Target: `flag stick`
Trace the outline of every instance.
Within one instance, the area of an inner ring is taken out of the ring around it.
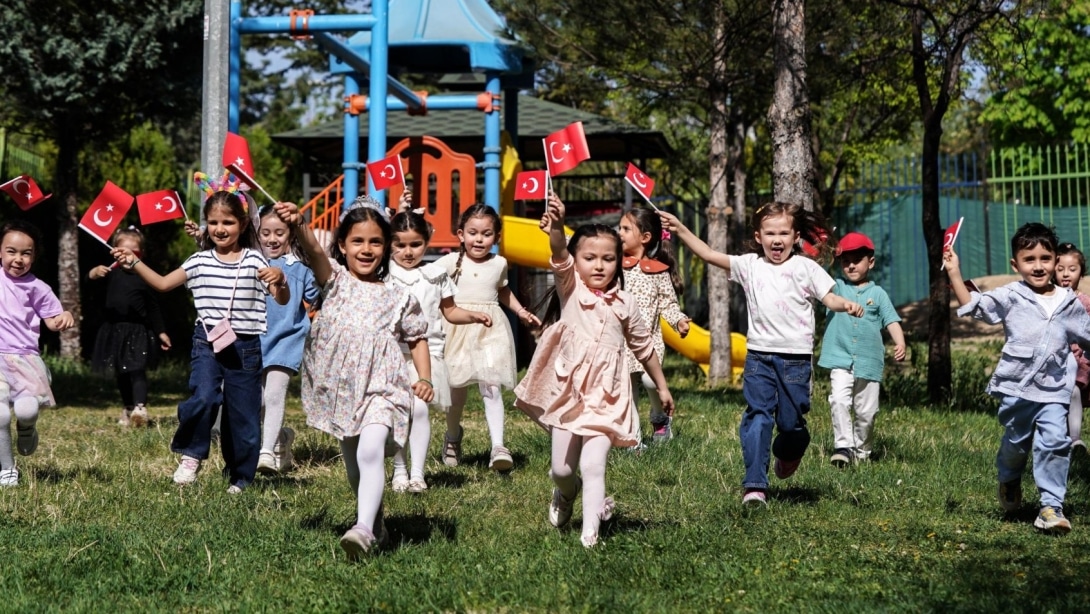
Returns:
[[[548,205],[549,195],[552,190],[551,181],[551,169],[547,144],[547,139],[543,139],[543,144],[544,156],[546,164],[547,173],[546,174],[546,185],[545,192],[546,210]]]
[[[635,190],[654,211],[658,212],[661,210],[655,205],[654,205],[650,198],[643,194],[643,192],[626,177],[625,179]]]
[[[964,218],[965,217],[960,217],[959,221],[953,237],[950,243],[950,247],[952,250],[960,231]],[[944,260],[940,266],[940,270],[945,270],[945,262]]]
[[[110,250],[112,251],[113,247],[105,240],[96,234],[92,232],[81,224],[79,228],[83,230]]]

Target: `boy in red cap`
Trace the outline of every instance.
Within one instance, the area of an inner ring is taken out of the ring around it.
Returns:
[[[881,329],[885,328],[894,342],[894,359],[901,362],[906,356],[905,340],[898,315],[885,291],[867,278],[875,264],[873,242],[863,233],[851,232],[840,239],[836,253],[845,278],[837,280],[834,291],[837,295],[863,306],[864,314],[861,318],[848,317],[844,314],[830,312],[818,365],[831,370],[831,390],[829,398],[834,434],[834,451],[829,460],[837,467],[844,467],[854,460],[867,460],[871,453],[874,418],[878,410],[879,388],[883,373],[885,352]]]

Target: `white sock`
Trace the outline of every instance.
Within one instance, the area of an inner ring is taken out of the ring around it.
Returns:
[[[580,471],[583,481],[582,493],[583,497],[583,516],[582,535],[589,538],[597,536],[606,497],[605,472],[607,456],[612,445],[608,437],[600,435],[591,437],[583,437],[582,449],[580,461]]]
[[[36,397],[22,397],[14,402],[13,406],[14,412],[17,422],[17,426],[25,428],[34,426],[39,416],[39,403]]]
[[[492,447],[503,446],[504,434],[504,423],[505,413],[500,386],[492,384],[478,384],[483,399],[485,418],[488,426]]]
[[[551,462],[550,477],[565,499],[571,501],[578,495],[577,487],[578,479],[575,474],[576,468],[579,463],[582,442],[581,438],[564,429],[553,427],[551,431]]]
[[[270,367],[265,370],[263,388],[264,414],[262,426],[262,435],[261,450],[272,451],[277,441],[284,420],[287,391],[292,372],[284,367]]]
[[[381,506],[385,484],[384,449],[389,428],[379,424],[366,425],[358,437],[344,438],[341,442],[341,448],[350,484],[357,493],[357,524],[369,528],[373,527]]]
[[[412,410],[412,425],[409,435],[409,449],[411,457],[411,479],[424,480],[424,467],[426,462],[431,433],[428,404],[414,396],[414,402]],[[402,468],[404,468],[404,448],[398,453],[402,455]],[[396,469],[396,455],[395,457],[395,471]]]
[[[446,436],[451,437],[460,437],[461,429],[461,422],[467,395],[467,388],[451,388],[451,406],[446,413]]]

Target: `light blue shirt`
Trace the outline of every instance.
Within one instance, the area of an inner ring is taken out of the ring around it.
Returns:
[[[887,294],[883,289],[872,282],[857,285],[838,279],[833,291],[839,296],[863,306],[864,315],[858,318],[842,312],[831,312],[822,344],[821,354],[818,365],[824,368],[850,370],[855,378],[873,381],[882,381],[885,359],[884,345],[881,330],[901,320]]]
[[[291,253],[269,261],[269,265],[280,268],[284,273],[291,297],[286,305],[279,305],[271,295],[266,297],[266,312],[267,330],[261,337],[262,359],[264,367],[279,366],[298,371],[301,363],[305,340],[310,328],[310,321],[304,302],[312,304],[317,300],[320,290],[316,285],[312,271]]]

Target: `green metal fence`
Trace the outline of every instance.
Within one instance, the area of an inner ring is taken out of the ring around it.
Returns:
[[[940,161],[940,219],[945,226],[964,216],[965,222],[956,245],[967,277],[1009,273],[1009,239],[1019,225],[1036,220],[1055,227],[1061,240],[1073,242],[1085,249],[1090,247],[1090,150],[1084,144],[1065,147],[1027,148],[992,151],[986,157],[973,154],[943,157]],[[841,191],[840,197],[849,204],[836,208],[832,217],[839,235],[852,230],[864,232],[875,242],[878,265],[874,280],[888,290],[896,305],[923,299],[928,295],[928,267],[921,227],[922,210],[919,161],[913,157],[892,162],[865,166],[846,183],[852,188]]]

